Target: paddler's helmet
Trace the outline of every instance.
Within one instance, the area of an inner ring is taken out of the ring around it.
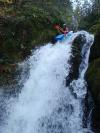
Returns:
[[[67,26],[64,22],[63,26]]]
[[[63,26],[64,28],[68,26],[64,23]]]

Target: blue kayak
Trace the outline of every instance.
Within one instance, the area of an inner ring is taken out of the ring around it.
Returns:
[[[63,34],[57,35],[55,38],[56,43],[57,41],[61,41],[65,40],[70,39],[70,38],[73,34],[73,31],[71,31],[65,35]]]
[[[59,41],[63,40],[63,39],[65,35],[63,34],[59,35],[58,34],[55,38],[55,41]]]

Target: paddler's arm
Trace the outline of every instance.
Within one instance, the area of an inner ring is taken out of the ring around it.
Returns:
[[[61,33],[61,29],[60,31],[61,27],[59,25],[55,25],[54,28],[60,33]]]
[[[55,25],[54,27],[57,31],[58,29],[58,33],[59,32],[66,35],[67,31],[64,31],[63,28],[62,29],[59,25]]]

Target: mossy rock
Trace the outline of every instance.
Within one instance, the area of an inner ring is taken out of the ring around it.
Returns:
[[[90,62],[100,57],[100,26],[99,28],[95,35],[94,42],[91,48],[90,58]]]
[[[100,22],[96,22],[98,23],[94,25],[88,30],[91,32],[95,34],[99,32],[100,32]]]
[[[90,65],[87,72],[87,80],[88,84],[93,96],[94,102],[95,100],[96,105],[100,105],[100,58],[99,58],[95,60],[90,64]]]
[[[0,86],[8,85],[15,84],[17,80],[16,79],[16,72],[17,64],[11,64],[5,63],[7,64],[0,64],[0,76],[1,74],[0,79]]]

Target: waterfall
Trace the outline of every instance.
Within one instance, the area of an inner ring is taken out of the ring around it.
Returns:
[[[83,127],[83,120],[84,114],[83,110],[84,106],[83,102],[86,94],[87,92],[87,85],[85,79],[84,80],[85,73],[88,67],[88,61],[90,50],[90,48],[93,42],[93,36],[88,33],[84,31],[79,31],[81,32],[74,33],[73,36],[69,42],[65,41],[61,43],[59,42],[58,42],[54,45],[50,43],[35,50],[27,61],[29,69],[28,76],[24,75],[23,74],[25,81],[21,90],[21,91],[16,98],[12,97],[6,102],[6,111],[4,117],[4,122],[1,124],[0,129],[0,133],[87,133],[92,132],[91,129]],[[84,34],[86,40],[85,44],[84,44],[81,52],[82,56],[82,60],[80,65],[79,68],[79,76],[77,80],[73,80],[68,87],[67,85],[66,87],[66,77],[68,77],[71,70],[71,64],[70,62],[72,54],[72,47],[71,43],[76,36],[81,35],[79,34]],[[28,77],[25,79],[25,76]]]

